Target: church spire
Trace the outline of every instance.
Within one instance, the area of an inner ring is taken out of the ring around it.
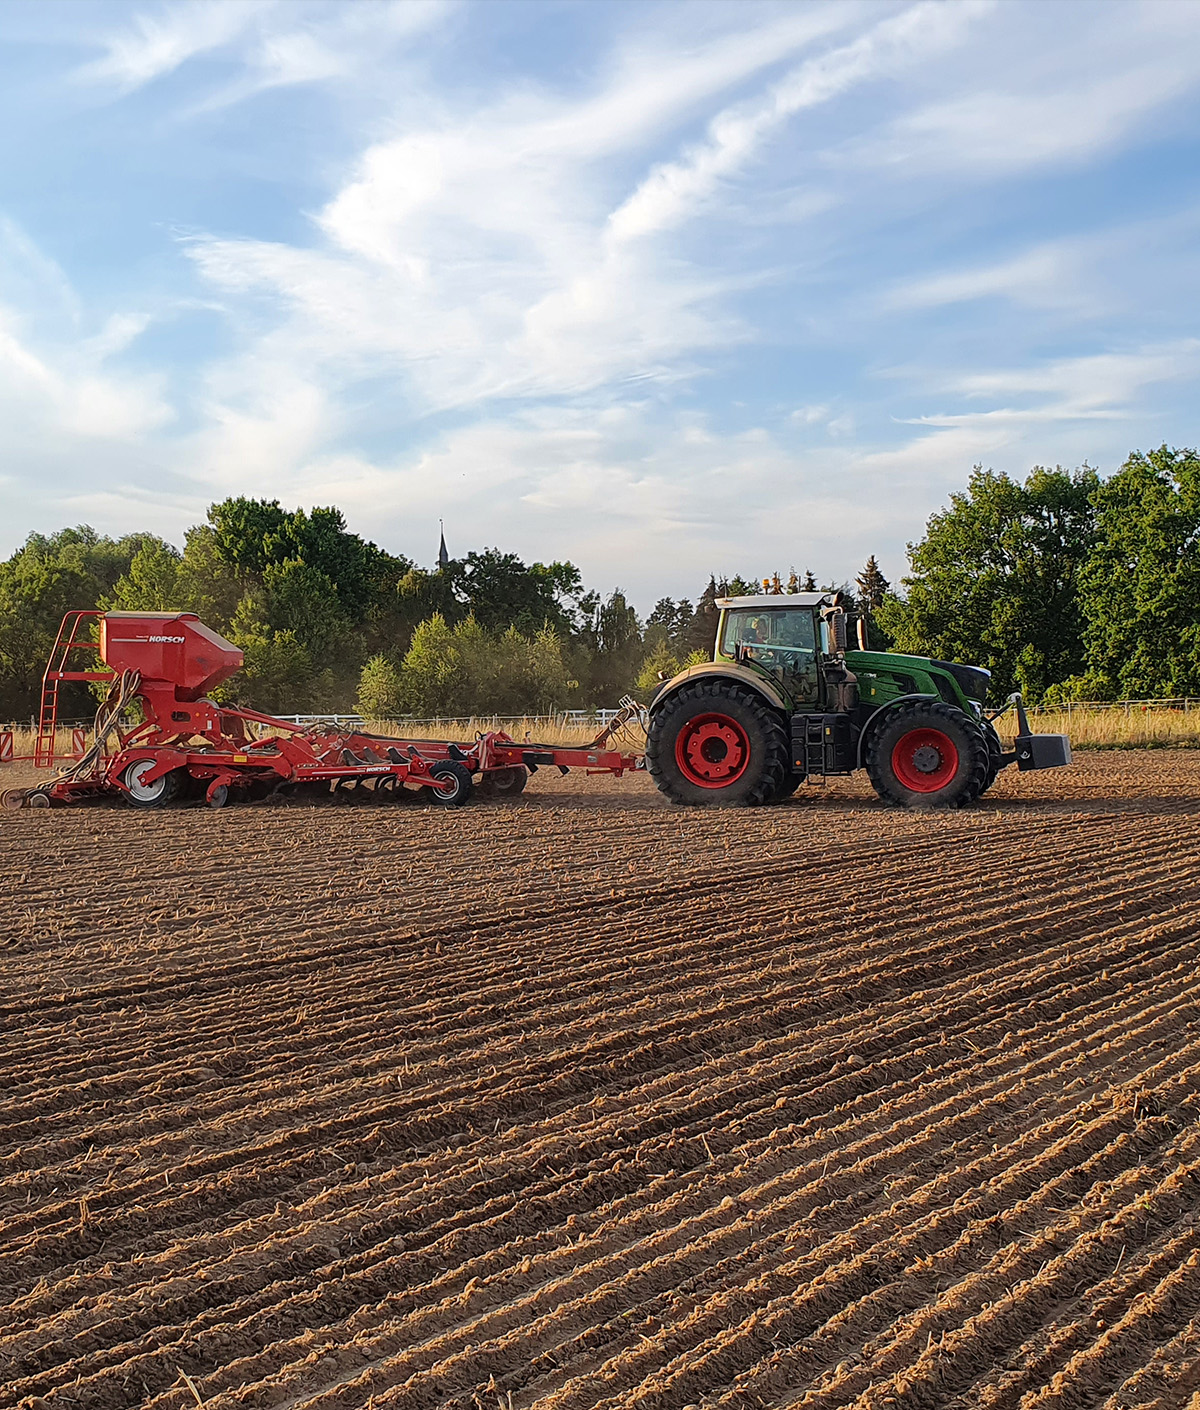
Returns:
[[[438,571],[440,572],[445,570],[450,560],[444,536],[444,522],[439,518],[439,526],[441,533],[438,557]]]

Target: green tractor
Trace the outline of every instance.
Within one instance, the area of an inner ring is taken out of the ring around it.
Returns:
[[[713,660],[687,669],[661,684],[650,701],[646,765],[660,790],[677,804],[740,806],[776,803],[792,795],[803,782],[865,770],[880,799],[897,806],[956,808],[972,804],[991,786],[1001,769],[1014,761],[1022,770],[1058,767],[1072,762],[1067,736],[1031,734],[1019,695],[1009,698],[1017,710],[1018,732],[1013,751],[1005,752],[993,722],[1008,706],[989,714],[985,708],[991,673],[980,667],[867,649],[860,621],[858,650],[847,650],[847,620],[840,593],[816,593],[719,598],[720,615]]]

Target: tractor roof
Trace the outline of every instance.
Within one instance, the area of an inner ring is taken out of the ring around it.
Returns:
[[[723,609],[764,609],[809,608],[828,605],[833,605],[835,595],[827,592],[805,592],[792,594],[765,594],[720,598],[716,599],[716,607]]]

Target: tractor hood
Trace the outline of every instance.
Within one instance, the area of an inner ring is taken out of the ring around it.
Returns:
[[[938,659],[900,653],[849,651],[845,657],[848,667],[855,672],[869,672],[882,674],[903,673],[905,669],[933,669],[950,675],[967,698],[982,704],[986,702],[992,674],[987,669]]]

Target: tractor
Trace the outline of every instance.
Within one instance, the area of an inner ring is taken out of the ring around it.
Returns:
[[[868,649],[863,620],[857,620],[858,650],[847,649],[848,623],[841,593],[811,592],[721,598],[713,659],[663,681],[650,699],[646,765],[659,789],[675,803],[696,806],[742,806],[781,803],[804,783],[865,769],[878,796],[888,804],[910,808],[958,808],[975,803],[1009,763],[1025,770],[1065,766],[1072,761],[1067,736],[1031,733],[1019,695],[991,713],[986,708],[991,672],[976,666]],[[1015,705],[1018,727],[1014,750],[1005,751],[993,721]]]

